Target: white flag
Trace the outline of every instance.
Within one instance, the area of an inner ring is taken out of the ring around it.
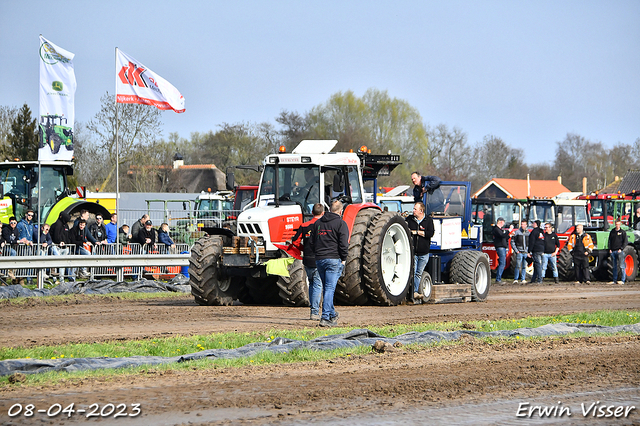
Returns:
[[[130,56],[116,48],[116,102],[121,103],[134,103],[152,105],[163,110],[173,110],[178,113],[185,112],[185,102],[184,98],[176,88],[167,81]]]
[[[73,65],[74,54],[59,47],[40,36],[40,46],[39,50],[40,62],[39,129],[39,146],[38,159],[42,161],[51,160],[63,160],[70,161],[73,156],[74,97],[76,89],[76,82]]]

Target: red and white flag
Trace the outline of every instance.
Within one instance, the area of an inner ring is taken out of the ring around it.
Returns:
[[[118,49],[116,49],[116,103],[132,103],[152,105],[162,110],[173,110],[177,113],[181,113],[185,111],[185,99],[176,88],[163,78],[150,70],[141,63]]]

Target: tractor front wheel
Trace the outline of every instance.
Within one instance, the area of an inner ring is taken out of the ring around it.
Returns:
[[[190,282],[192,293],[197,303],[201,305],[220,305],[224,306],[232,304],[240,290],[235,282],[232,285],[232,279],[224,273],[221,264],[221,257],[224,241],[222,236],[205,236],[197,241],[192,248],[189,270]]]

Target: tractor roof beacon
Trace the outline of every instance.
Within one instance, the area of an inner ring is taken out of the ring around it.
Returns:
[[[228,305],[238,298],[242,302],[265,303],[284,303],[291,306],[305,306],[309,304],[306,274],[301,261],[296,259],[289,269],[289,277],[266,275],[265,262],[288,255],[275,244],[283,244],[292,237],[301,224],[312,217],[311,213],[314,203],[322,203],[327,210],[332,200],[341,200],[345,205],[343,216],[350,233],[348,256],[343,274],[338,283],[335,296],[338,302],[349,304],[365,304],[396,305],[406,300],[412,284],[413,249],[407,224],[403,217],[393,212],[383,212],[377,205],[365,201],[363,180],[375,180],[378,176],[387,174],[400,164],[398,155],[370,155],[364,146],[359,152],[331,152],[337,141],[304,140],[291,153],[283,152],[266,156],[262,169],[262,175],[255,207],[245,209],[238,217],[237,234],[217,227],[193,246],[190,267],[190,284],[197,303],[212,305]],[[470,215],[470,202],[468,209],[466,224]],[[458,236],[461,227],[458,217]],[[468,198],[468,191],[462,196]]]

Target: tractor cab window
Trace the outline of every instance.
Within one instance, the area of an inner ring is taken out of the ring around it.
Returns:
[[[465,212],[465,204],[467,188],[465,186],[457,185],[440,185],[438,188],[431,192],[427,192],[426,214],[441,214],[451,216],[464,216]]]
[[[530,206],[528,218],[530,227],[534,221],[539,220],[543,223],[549,222],[551,223],[555,223],[554,210],[554,205],[550,202],[542,202]]]
[[[314,204],[319,202],[321,192],[319,171],[317,167],[309,166],[289,166],[279,165],[277,176],[275,166],[267,165],[264,170],[260,187],[260,195],[259,206],[275,205],[276,192],[280,204],[297,204],[301,206],[305,214],[310,214]]]
[[[348,167],[326,166],[321,169],[324,174],[325,196],[325,203],[328,208],[333,200],[339,199],[343,202],[362,202],[362,194],[358,172],[356,167]]]
[[[358,167],[350,166],[348,168],[348,177],[350,193],[351,198],[353,203],[363,203],[362,192],[360,186],[360,181],[359,174],[357,168]]]

